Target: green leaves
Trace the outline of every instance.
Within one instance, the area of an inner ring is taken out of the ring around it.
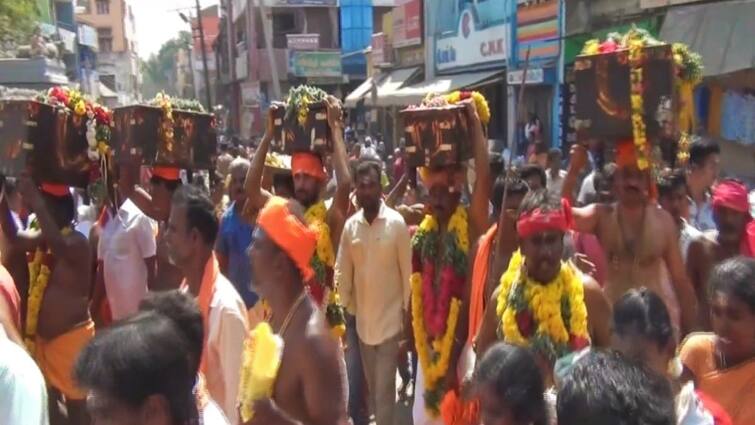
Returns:
[[[0,46],[7,41],[13,42],[13,44],[24,44],[29,41],[29,37],[35,28],[35,24],[40,15],[35,0],[2,0],[0,3]],[[1,47],[0,49],[0,57],[4,56]]]

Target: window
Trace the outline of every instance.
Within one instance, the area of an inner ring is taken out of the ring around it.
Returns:
[[[292,12],[277,12],[273,14],[272,24],[273,40],[273,47],[278,49],[287,47],[287,43],[286,34],[296,33],[296,15]]]
[[[81,13],[86,14],[87,14],[91,13],[90,4],[90,0],[77,0],[76,3],[77,8],[79,8]]]
[[[99,51],[103,53],[107,53],[112,52],[112,29],[108,27],[103,28],[97,28],[98,36]]]
[[[110,7],[110,1],[108,0],[96,0],[96,4],[97,14],[104,15],[109,14],[110,12],[109,5]]]

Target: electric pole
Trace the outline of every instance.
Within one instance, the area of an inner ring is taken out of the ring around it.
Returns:
[[[196,0],[196,9],[200,42],[200,47],[204,71],[204,82],[206,94],[207,111],[212,112],[212,102],[209,78],[209,72],[208,67],[204,33],[202,19],[200,4],[199,0]]]

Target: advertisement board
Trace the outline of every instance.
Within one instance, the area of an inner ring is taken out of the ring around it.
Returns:
[[[501,6],[500,2],[486,1],[484,2],[465,2],[456,20],[448,16],[443,17],[440,21],[455,23],[455,27],[445,28],[441,25],[436,32],[435,66],[438,71],[444,71],[481,65],[499,64],[504,67],[509,57],[510,26],[507,21],[506,8]],[[453,13],[453,6],[449,11],[440,13]]]
[[[398,48],[418,45],[422,43],[422,0],[404,0],[393,9],[393,46]]]
[[[560,52],[560,7],[559,0],[545,0],[547,1],[518,4],[517,13],[516,40],[518,61],[523,63],[529,50],[529,58],[532,62],[547,60],[552,60],[558,57]]]
[[[297,77],[340,77],[342,73],[341,60],[341,55],[340,51],[291,51],[289,57],[289,70],[291,74]]]

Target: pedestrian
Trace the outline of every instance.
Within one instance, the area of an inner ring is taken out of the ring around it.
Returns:
[[[10,339],[4,326],[0,326],[0,423],[4,424],[25,425],[49,425],[48,402],[48,397],[44,378],[37,365],[24,348],[16,342]],[[0,305],[0,318],[8,312],[3,312],[4,306]]]
[[[409,282],[411,271],[411,249],[408,229],[401,215],[383,203],[380,181],[381,169],[377,162],[362,162],[356,172],[356,198],[361,209],[347,220],[341,238],[335,270],[335,282],[339,287],[342,301],[356,317],[356,326],[359,339],[362,363],[367,380],[370,403],[374,410],[378,425],[392,425],[395,417],[396,375],[398,364],[399,345],[406,343],[403,331],[403,324],[407,313],[410,289]]]
[[[690,198],[689,213],[689,221],[697,229],[704,232],[715,228],[715,222],[713,216],[713,211],[710,198],[711,190],[720,172],[720,147],[714,141],[703,139],[697,139],[689,146],[689,161],[687,179],[688,190]]]
[[[557,148],[553,148],[548,151],[548,155],[546,177],[546,186],[549,191],[558,195],[560,195],[566,174],[566,170],[562,170],[562,155],[561,150]]]

